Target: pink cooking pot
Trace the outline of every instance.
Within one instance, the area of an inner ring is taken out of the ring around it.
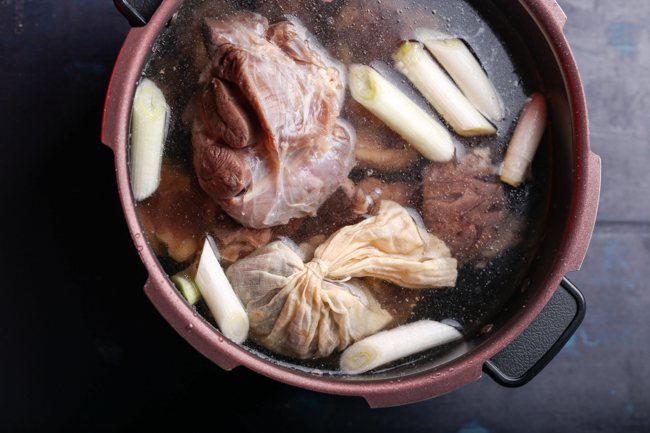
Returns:
[[[596,218],[600,185],[600,158],[590,151],[586,101],[576,63],[563,32],[566,16],[554,0],[492,0],[492,8],[505,17],[537,59],[536,66],[548,101],[550,122],[552,126],[551,155],[552,159],[550,197],[544,237],[527,272],[525,289],[510,298],[503,309],[492,318],[490,331],[468,338],[462,345],[441,357],[421,360],[383,373],[353,377],[311,374],[281,365],[230,342],[188,304],[171,283],[145,238],[131,191],[128,164],[128,145],[131,109],[136,86],[155,40],[171,19],[183,0],[116,0],[116,5],[135,27],[128,34],[115,65],[106,100],[102,136],[102,141],[114,151],[118,187],[126,220],[136,247],[149,274],[144,291],[159,311],[181,336],[208,358],[226,370],[242,365],[281,382],[320,392],[364,397],[372,407],[397,405],[418,401],[446,393],[478,379],[484,371],[504,386],[520,386],[532,379],[560,350],[580,324],[585,314],[584,297],[563,275],[579,269],[586,253]]]

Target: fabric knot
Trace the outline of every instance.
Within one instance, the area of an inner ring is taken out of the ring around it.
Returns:
[[[328,273],[329,272],[329,268],[326,263],[322,260],[318,258],[314,258],[312,261],[306,264],[306,268],[311,271],[317,275],[319,279],[323,280]]]

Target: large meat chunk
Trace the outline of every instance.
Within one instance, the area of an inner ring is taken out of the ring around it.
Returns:
[[[489,153],[483,150],[477,150],[464,157],[458,167],[451,163],[440,164],[432,163],[423,172],[423,218],[428,229],[443,240],[459,263],[483,264],[495,257],[500,251],[514,245],[518,240],[517,235],[522,225],[521,219],[506,210],[506,201],[503,185],[499,180],[495,167],[490,162]]]
[[[311,49],[305,37],[306,31],[296,23],[282,22],[269,27],[266,19],[255,13],[241,12],[222,19],[205,19],[201,27],[210,61],[199,80],[201,87],[193,129],[194,163],[201,187],[231,216],[248,227],[259,228],[285,224],[291,219],[315,214],[317,209],[347,176],[353,165],[354,131],[339,118],[339,94],[342,87],[339,70],[327,66],[322,54]]]

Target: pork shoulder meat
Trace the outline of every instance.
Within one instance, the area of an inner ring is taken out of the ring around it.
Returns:
[[[314,215],[319,207],[339,186],[354,165],[354,131],[339,119],[339,103],[337,97],[343,87],[339,70],[327,66],[322,54],[312,49],[305,38],[306,30],[291,22],[284,22],[269,26],[267,20],[256,13],[240,12],[221,19],[205,19],[202,25],[203,38],[210,61],[198,81],[201,87],[193,130],[194,163],[201,187],[230,215],[246,227],[261,228],[285,224],[291,219]]]
[[[478,265],[485,264],[503,250],[512,246],[519,241],[516,234],[522,225],[522,220],[507,210],[504,189],[486,150],[477,150],[465,156],[457,167],[452,163],[432,163],[423,172],[423,217],[426,227],[445,242],[460,265],[467,263]]]

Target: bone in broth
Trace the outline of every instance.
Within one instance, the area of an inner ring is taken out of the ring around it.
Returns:
[[[468,341],[487,329],[496,313],[520,288],[543,228],[550,181],[548,131],[532,154],[513,161],[522,176],[514,181],[505,178],[505,158],[515,130],[533,110],[531,95],[541,94],[532,60],[518,36],[494,7],[482,2],[456,0],[288,1],[186,1],[158,39],[143,74],[160,93],[135,98],[162,98],[168,110],[160,169],[155,169],[152,191],[136,197],[139,215],[148,240],[159,261],[186,299],[209,322],[227,336],[211,302],[205,291],[201,267],[207,251],[212,251],[244,311],[247,330],[241,345],[260,357],[308,372],[340,375],[342,352],[356,342],[383,331],[423,320],[441,322],[456,329]],[[459,343],[458,339],[379,365],[374,372],[396,368],[413,360],[443,355]],[[134,107],[131,163],[135,194],[136,170],[136,112]],[[546,127],[545,112],[537,131],[539,137]],[[193,296],[180,287],[187,281]]]

